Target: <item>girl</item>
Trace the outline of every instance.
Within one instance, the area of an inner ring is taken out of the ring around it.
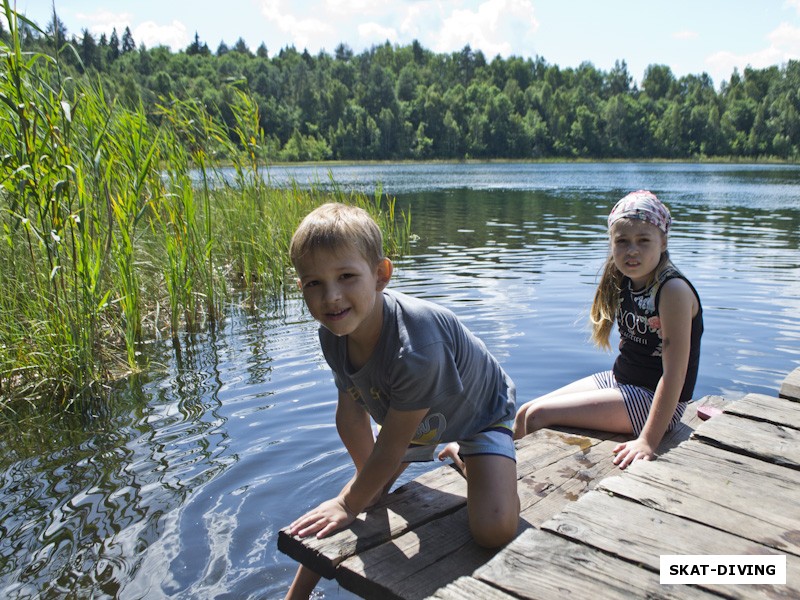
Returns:
[[[612,370],[592,375],[522,405],[516,414],[514,435],[515,440],[543,427],[556,425],[595,429],[632,435],[636,438],[616,446],[614,463],[623,469],[637,459],[650,460],[665,433],[678,424],[694,389],[698,368],[701,336],[703,331],[702,310],[698,295],[692,284],[672,265],[667,250],[667,237],[671,223],[670,213],[652,192],[641,190],[627,195],[616,204],[609,215],[610,252],[591,308],[592,338],[598,346],[608,349],[611,328],[616,319],[620,335],[619,353]]]

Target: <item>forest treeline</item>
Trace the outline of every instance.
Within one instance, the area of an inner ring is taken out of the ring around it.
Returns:
[[[586,62],[575,68],[561,68],[540,57],[488,58],[467,46],[455,53],[433,53],[415,41],[406,47],[385,43],[356,54],[345,44],[315,55],[286,46],[271,56],[264,42],[253,52],[241,38],[232,47],[223,42],[213,51],[197,35],[186,48],[175,52],[165,47],[147,48],[136,43],[129,29],[96,38],[87,30],[71,35],[55,14],[51,22],[39,30],[23,23],[23,46],[56,54],[66,70],[100,80],[107,96],[127,105],[153,106],[165,100],[199,99],[233,129],[234,82],[245,88],[257,102],[265,141],[262,157],[271,160],[533,159],[554,158],[639,158],[688,159],[722,157],[748,160],[768,158],[796,160],[800,154],[800,60],[763,69],[748,68],[716,86],[706,73],[677,78],[667,65],[650,64],[637,86],[622,59],[606,72]]]

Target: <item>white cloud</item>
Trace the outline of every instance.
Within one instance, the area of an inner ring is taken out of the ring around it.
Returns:
[[[711,74],[715,81],[726,80],[735,67],[741,72],[748,66],[755,68],[764,68],[785,63],[789,60],[795,60],[800,59],[800,28],[783,22],[779,27],[766,36],[771,45],[758,51],[746,54],[737,54],[727,51],[717,52],[706,58],[705,62],[711,69]],[[800,0],[792,0],[799,5]]]
[[[378,12],[385,6],[390,6],[391,2],[371,0],[324,0],[325,7],[334,14],[363,14],[371,12]]]
[[[691,39],[695,39],[699,37],[699,34],[694,31],[684,30],[673,33],[673,37],[676,39],[686,40]]]
[[[120,40],[126,27],[130,28],[134,41],[138,45],[143,43],[146,47],[150,48],[162,45],[170,47],[174,51],[184,48],[190,43],[190,37],[186,26],[182,21],[174,20],[170,24],[162,25],[151,20],[145,21],[134,26],[132,13],[125,12],[117,13],[105,10],[101,10],[93,13],[77,13],[75,16],[91,34],[97,37],[103,34],[109,37],[115,28]]]
[[[786,0],[784,4],[785,7],[793,7],[797,12],[799,16],[800,14],[800,0]]]
[[[150,48],[162,45],[170,47],[174,52],[187,47],[190,42],[190,37],[185,24],[174,19],[169,25],[159,25],[152,21],[147,21],[140,24],[132,31],[133,39],[137,45],[143,44],[148,48]]]
[[[396,42],[398,37],[397,32],[394,28],[385,27],[377,23],[371,23],[363,23],[358,26],[358,32],[361,39],[367,42],[376,43],[382,43],[388,40],[393,43]]]
[[[95,36],[102,34],[110,35],[115,28],[120,37],[125,28],[131,26],[132,17],[131,13],[125,12],[119,13],[115,13],[105,10],[101,10],[93,13],[77,13],[75,16],[78,21],[87,23],[86,29]]]
[[[261,0],[261,13],[266,19],[274,24],[282,31],[290,35],[293,44],[299,49],[311,48],[315,50],[324,45],[320,41],[327,39],[336,32],[330,23],[314,17],[300,18],[291,13],[298,8],[290,3],[279,0]]]
[[[442,52],[459,50],[468,44],[474,50],[479,49],[490,57],[498,54],[507,56],[513,53],[535,54],[527,46],[531,45],[530,37],[538,29],[539,23],[535,17],[533,5],[529,0],[487,0],[478,6],[477,10],[465,9],[454,9],[443,21],[441,29],[436,35],[437,39],[433,41],[433,49]]]
[[[787,60],[791,58],[797,58],[800,53],[800,28],[796,27],[784,22],[776,29],[767,36],[772,46],[785,54]]]
[[[427,16],[428,9],[421,3],[416,3],[406,8],[405,14],[401,22],[400,31],[404,34],[413,38],[415,38],[421,33],[420,23],[426,22],[423,18]]]

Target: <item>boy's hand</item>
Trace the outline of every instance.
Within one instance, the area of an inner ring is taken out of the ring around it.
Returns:
[[[321,538],[336,530],[347,526],[355,520],[356,515],[350,512],[341,497],[337,497],[322,503],[317,507],[296,520],[289,527],[290,534],[306,537],[315,533],[317,538]]]

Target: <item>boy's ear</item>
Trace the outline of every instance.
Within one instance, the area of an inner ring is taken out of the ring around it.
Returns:
[[[377,284],[376,291],[382,291],[387,286],[391,278],[393,271],[393,265],[390,259],[384,257],[379,263],[377,267]]]

